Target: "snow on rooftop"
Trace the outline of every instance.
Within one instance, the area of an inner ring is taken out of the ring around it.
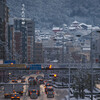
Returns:
[[[70,98],[70,100],[90,100],[90,97],[85,97],[84,99],[80,98],[76,99],[77,98],[74,97]],[[69,100],[69,98],[68,94],[67,96],[64,96],[66,97],[61,100]],[[93,100],[97,100],[94,98],[93,96]]]
[[[83,48],[84,52],[86,50],[90,51],[90,48]]]
[[[92,27],[92,25],[88,25],[84,23],[80,23],[79,26],[83,26],[82,25],[86,26],[90,28]]]
[[[74,27],[69,27],[69,30],[73,30],[77,28]]]
[[[87,24],[83,23],[78,24],[81,25],[79,26],[83,25],[87,26]]]
[[[100,29],[98,26],[96,26],[91,29],[96,30]]]
[[[72,35],[65,35],[65,37],[72,37]]]
[[[67,27],[67,24],[63,24],[64,27]]]
[[[60,30],[60,27],[53,27],[52,31],[53,30]]]
[[[78,24],[79,22],[75,20],[73,23],[74,24]]]

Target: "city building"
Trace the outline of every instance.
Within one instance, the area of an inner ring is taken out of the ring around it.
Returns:
[[[20,62],[25,63],[33,63],[34,52],[35,46],[35,24],[33,20],[31,19],[29,19],[25,18],[24,21],[20,18],[14,18],[14,36],[15,38],[15,34],[18,32],[21,32],[22,33],[21,38],[21,50],[22,50],[21,54],[22,56],[21,57],[22,61]],[[15,45],[15,40],[14,43]],[[14,51],[16,51],[15,49]]]
[[[23,54],[22,49],[22,32],[15,32],[14,35],[14,45],[15,49],[14,53],[13,57],[14,56],[17,63],[21,63],[22,61],[22,52]]]
[[[22,54],[22,62],[21,63],[26,63],[27,62],[27,27],[26,27],[26,23],[23,23],[22,19],[21,18],[14,18],[14,38],[15,38],[17,32],[21,32],[22,33],[22,38],[21,38],[22,40],[21,40],[22,52],[21,53]],[[14,55],[16,56],[16,52],[18,52],[18,51],[16,51],[15,43],[16,41],[14,40],[14,51],[13,52],[14,52]],[[15,58],[16,58],[16,57]],[[16,60],[16,59],[15,59]]]
[[[35,47],[35,25],[34,21],[30,19],[26,19],[27,33],[27,63],[33,63],[34,62],[34,58],[33,60],[34,57],[34,53],[35,55],[34,51]]]
[[[14,36],[14,29],[13,24],[12,26],[9,22],[8,29],[8,47],[9,55],[8,59],[11,60],[13,60],[13,50],[14,46],[13,48],[14,44],[13,46]]]
[[[62,28],[58,27],[53,27],[52,30],[54,33],[61,31],[62,31]]]
[[[8,45],[7,47],[8,43],[8,39],[7,41],[8,36],[7,31],[8,33],[8,24],[9,12],[9,8],[7,7],[6,0],[0,0],[0,44],[1,42],[0,47],[0,59],[7,60],[8,58],[8,53],[7,49],[8,51]]]
[[[28,36],[27,39],[28,39],[27,42],[27,62],[29,63],[33,63],[33,36]]]
[[[53,47],[45,47],[43,48],[44,54],[44,62],[47,63],[51,62],[55,60],[59,62],[57,63],[61,63],[63,59],[62,56],[62,51],[63,53],[62,47],[59,47],[55,46]]]
[[[34,63],[43,63],[44,61],[43,51],[43,47],[42,43],[38,42],[36,42],[35,45],[35,52]]]
[[[96,63],[100,63],[100,45],[99,47],[100,43],[100,36],[99,39],[95,40],[92,45],[92,50],[93,48],[92,52],[93,62]]]
[[[8,82],[9,80],[9,74],[7,70],[0,70],[0,82]]]

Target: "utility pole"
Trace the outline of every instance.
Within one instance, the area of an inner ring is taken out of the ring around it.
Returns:
[[[70,100],[70,65],[69,67],[69,100]]]
[[[91,71],[91,100],[93,100],[93,59],[92,56],[93,58],[92,52],[92,48],[93,50],[92,45],[93,45],[92,40],[93,36],[92,38],[92,30],[91,28],[90,39],[90,49],[91,47],[90,51],[91,49],[90,54],[90,59]]]
[[[62,44],[63,42],[62,49],[62,62],[63,64],[65,59],[64,54],[64,33],[62,31]]]

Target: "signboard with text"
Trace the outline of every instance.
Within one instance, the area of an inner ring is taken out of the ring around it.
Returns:
[[[31,64],[28,66],[30,70],[41,70],[41,65],[39,64]]]

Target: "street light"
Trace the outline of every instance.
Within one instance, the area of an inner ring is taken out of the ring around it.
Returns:
[[[11,73],[8,74],[11,75]]]

